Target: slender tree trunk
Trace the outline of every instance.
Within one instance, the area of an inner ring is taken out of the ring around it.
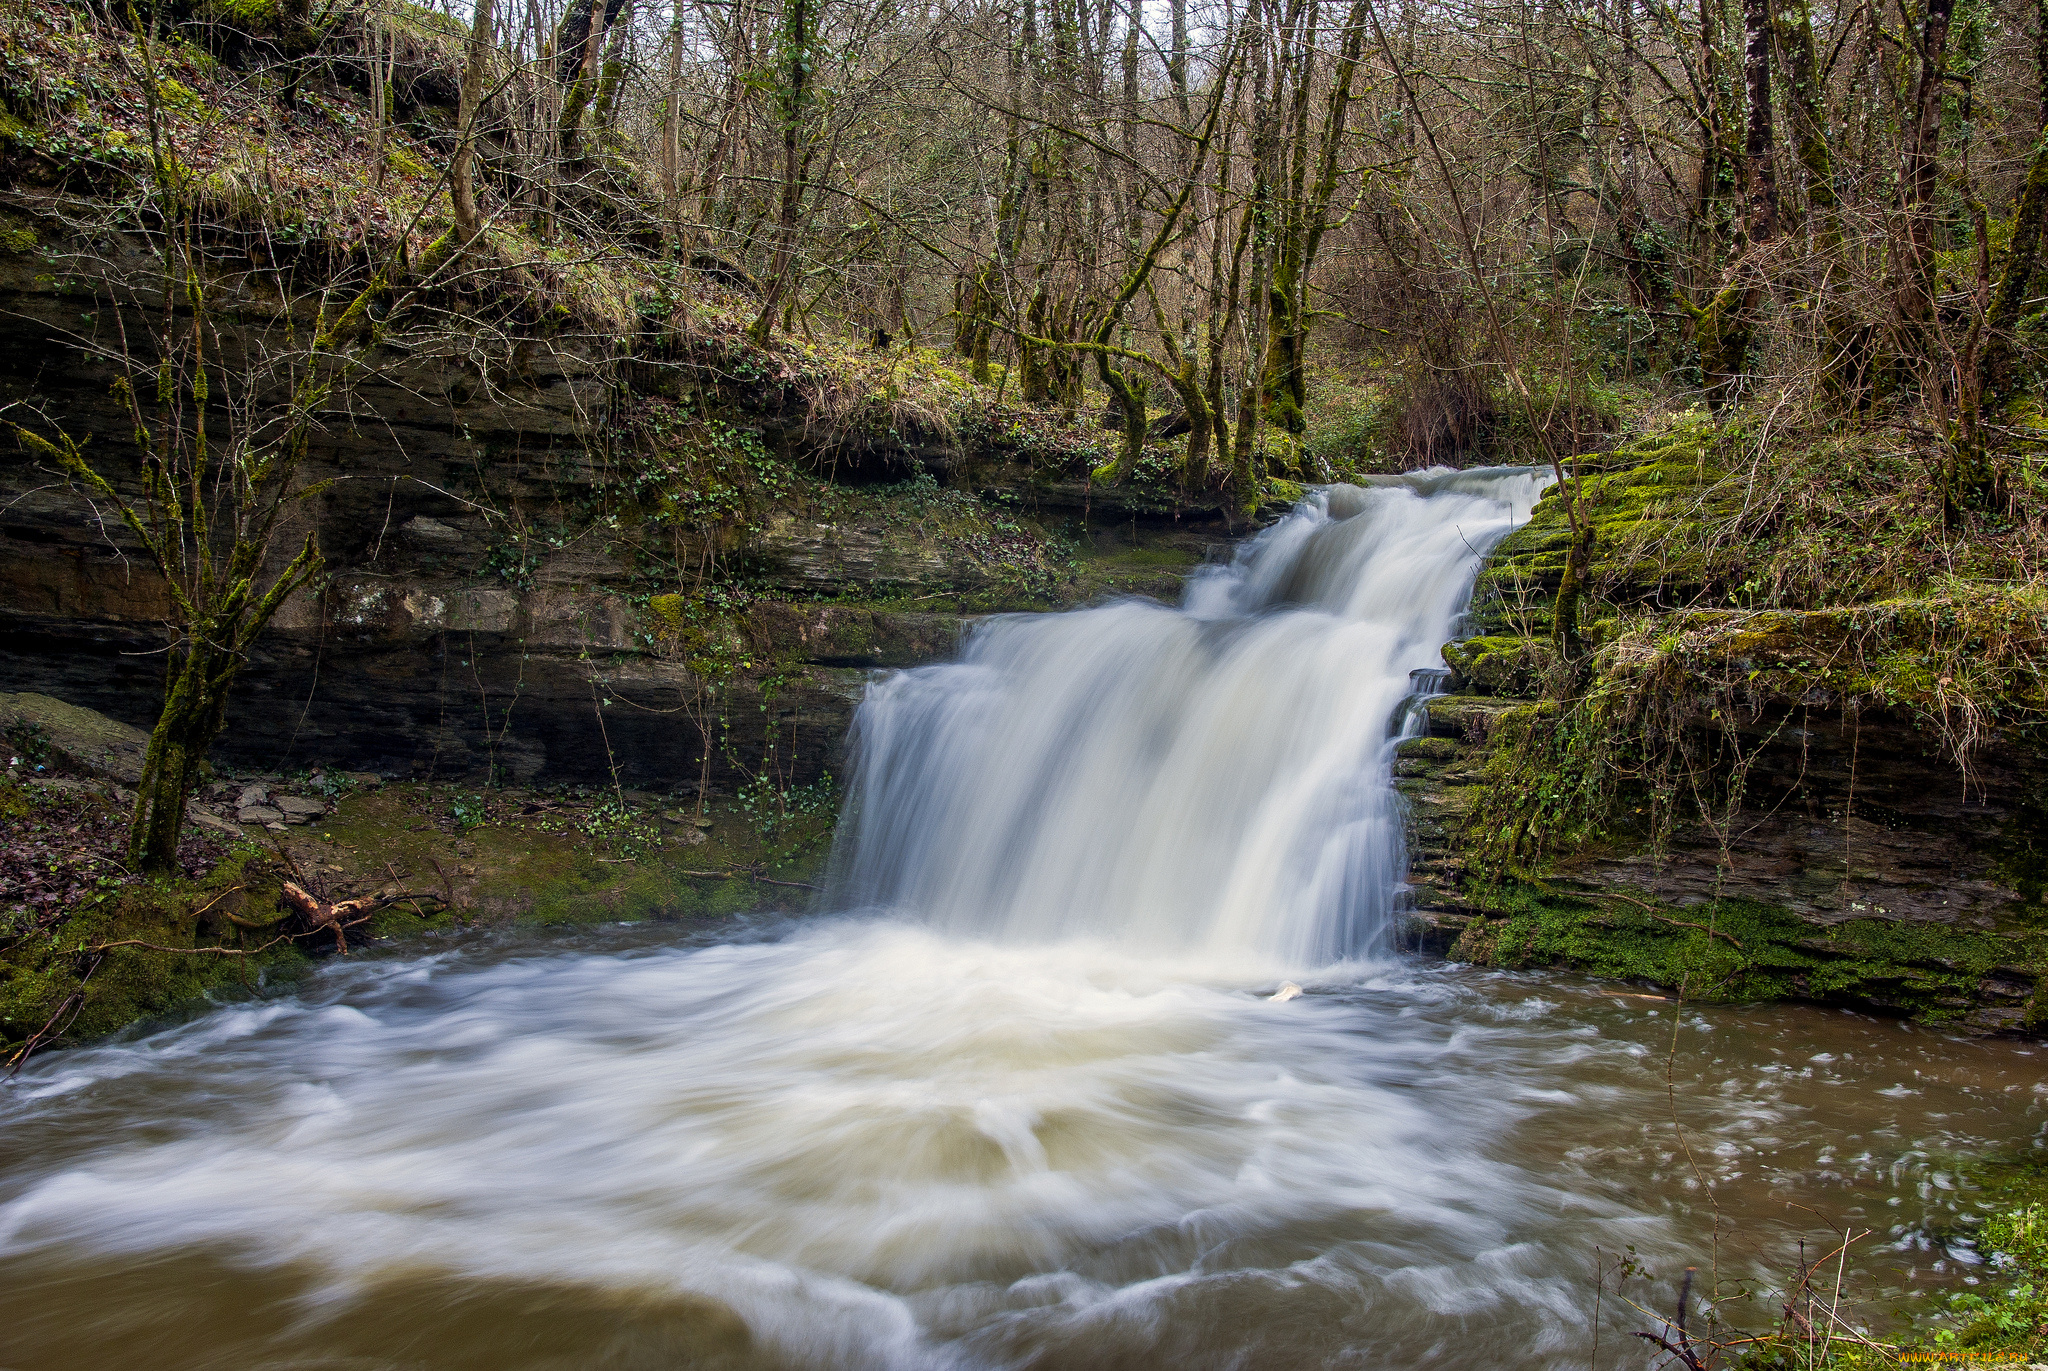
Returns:
[[[1838,276],[1844,266],[1842,221],[1836,188],[1834,156],[1827,137],[1823,83],[1818,63],[1809,0],[1778,0],[1773,19],[1778,47],[1785,65],[1784,104],[1788,115],[1791,145],[1798,164],[1807,214],[1805,226],[1812,248],[1811,278],[1807,286],[1808,300],[1821,325],[1822,390],[1833,399],[1852,402],[1862,394],[1866,379],[1868,344],[1866,333],[1843,302]]]
[[[485,83],[493,39],[493,0],[474,0],[474,10],[460,87],[458,117],[458,142],[449,173],[454,229],[460,248],[468,248],[481,233],[481,220],[474,192],[474,168]]]
[[[598,129],[608,136],[616,133],[617,113],[630,56],[629,50],[632,36],[632,0],[622,0],[616,18],[607,21],[605,49],[600,63],[594,106],[594,121]]]
[[[1942,103],[1948,36],[1955,0],[1926,0],[1925,18],[1915,39],[1920,69],[1905,134],[1901,168],[1901,227],[1899,243],[1898,355],[1924,363],[1928,359],[1927,345],[1934,319],[1934,202],[1940,174],[1938,154],[1942,131]]]
[[[779,102],[783,156],[776,239],[760,311],[747,333],[757,345],[766,343],[796,256],[796,237],[803,190],[801,174],[805,116],[809,99],[811,17],[807,0],[786,0],[781,35],[786,63]]]
[[[1986,320],[1988,336],[1980,367],[1982,397],[1991,404],[2002,403],[2013,390],[2016,355],[2014,335],[2037,274],[2044,227],[2048,222],[2048,0],[2037,0],[2035,61],[2039,103],[2036,141],[2029,157],[2025,177],[2015,197],[2012,230]]]
[[[671,248],[680,248],[685,240],[682,198],[682,90],[685,5],[682,0],[676,0],[673,9],[665,58],[665,91],[660,129],[663,207]]]
[[[365,21],[370,27],[369,71],[372,89],[372,121],[375,129],[370,170],[371,186],[381,189],[388,173],[389,139],[392,119],[390,106],[391,82],[395,65],[395,35],[381,18],[366,14]]]
[[[1709,407],[1717,411],[1739,402],[1747,388],[1751,350],[1764,293],[1765,253],[1778,232],[1770,82],[1772,29],[1769,0],[1744,0],[1744,80],[1746,103],[1742,170],[1743,214],[1736,242],[1725,266],[1718,291],[1696,312],[1694,330]]]

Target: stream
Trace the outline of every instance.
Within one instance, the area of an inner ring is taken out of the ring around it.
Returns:
[[[33,1061],[0,1096],[0,1368],[540,1371],[544,1368],[1642,1367],[1647,1317],[1594,1284],[1595,1265],[1630,1252],[1648,1271],[1626,1296],[1665,1309],[1687,1263],[1720,1278],[1719,1319],[1767,1326],[1770,1287],[1837,1224],[1863,1229],[1859,1315],[1874,1327],[1980,1277],[1960,1157],[2034,1141],[2048,1120],[2038,1049],[1811,1006],[1684,1006],[1629,985],[1429,963],[1392,948],[1403,856],[1391,752],[1468,601],[1480,557],[1527,514],[1547,477],[1505,469],[1430,473],[1325,491],[1192,582],[1178,609],[1137,601],[984,622],[955,662],[877,677],[860,712],[829,894],[815,915],[692,931],[661,925],[461,936],[328,962],[291,994]]]

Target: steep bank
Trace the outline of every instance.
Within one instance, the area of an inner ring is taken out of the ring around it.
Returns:
[[[1996,584],[1998,543],[1956,539],[1981,575],[1971,582],[1930,576],[1897,527],[1841,529],[1816,516],[1744,527],[1730,460],[1755,453],[1753,438],[1692,420],[1588,464],[1585,511],[1595,544],[1589,657],[1562,665],[1548,632],[1569,533],[1556,495],[1499,548],[1481,582],[1474,638],[1447,647],[1459,693],[1432,706],[1432,736],[1407,745],[1399,769],[1411,800],[1416,937],[1461,959],[1499,966],[1561,965],[1736,1000],[1797,997],[1903,1013],[1980,1032],[2039,1032],[2048,1015],[2038,990],[2048,946],[2041,698],[2034,668],[2043,639],[2040,601],[2027,583]],[[1794,435],[1771,458],[1801,480],[1818,444]],[[1906,490],[1893,524],[1912,524]]]
[[[866,667],[909,664],[949,653],[963,613],[1056,607],[1112,589],[1174,593],[1176,576],[1229,536],[1218,506],[1175,509],[1164,493],[1092,491],[1085,482],[1090,449],[1019,450],[1023,427],[929,353],[871,362],[991,422],[987,435],[948,430],[946,448],[867,440],[863,466],[838,461],[868,420],[810,424],[801,386],[734,384],[709,360],[620,361],[576,340],[513,339],[501,367],[448,357],[399,359],[364,382],[312,445],[306,476],[322,492],[299,511],[327,556],[326,584],[286,605],[245,672],[218,755],[224,766],[263,770],[316,764],[409,776],[535,783],[608,782],[664,787],[705,773],[728,791],[772,763],[799,785],[827,770]],[[125,533],[19,450],[0,454],[0,689],[48,693],[141,726],[152,722],[164,604]],[[136,489],[141,457],[122,443],[122,413],[102,374],[64,347],[83,283],[45,270],[62,246],[37,240],[35,249],[0,252],[0,400],[30,404],[86,434],[122,489]],[[257,350],[279,323],[254,308],[234,316],[237,348]],[[473,359],[504,339],[449,339],[449,352]],[[1019,416],[1070,441],[1055,421]]]
[[[677,251],[640,218],[649,189],[610,167],[607,210],[570,218],[504,213],[472,247],[455,281],[413,297],[404,324],[381,336],[314,422],[279,552],[312,533],[326,558],[323,583],[297,594],[253,650],[216,758],[240,770],[319,765],[441,780],[625,784],[807,784],[828,769],[864,667],[924,661],[950,650],[962,615],[1088,600],[1108,588],[1164,591],[1224,538],[1223,503],[1181,500],[1155,483],[1106,492],[1090,483],[1110,437],[1095,426],[1005,402],[1006,387],[972,382],[960,363],[917,343],[858,345],[836,333],[753,343],[757,283],[717,255]],[[276,44],[296,42],[277,15],[197,6],[157,17],[172,28],[146,55],[133,35],[55,4],[30,4],[6,20],[9,60],[0,66],[0,409],[40,433],[69,432],[124,496],[139,492],[144,459],[124,371],[149,376],[159,341],[142,324],[166,311],[166,263],[136,227],[154,201],[136,188],[171,175],[182,203],[196,206],[207,346],[217,368],[205,418],[224,444],[302,363],[319,313],[434,256],[447,216],[460,33],[442,16],[401,6],[391,99],[395,121],[371,135],[376,118],[349,16],[328,16],[316,52],[278,83]],[[0,690],[42,692],[147,726],[160,683],[163,589],[138,558],[137,542],[11,440],[0,447]],[[488,165],[513,154],[493,124],[481,154]],[[394,306],[398,292],[368,289],[370,314]],[[149,148],[171,139],[175,155],[152,173]]]

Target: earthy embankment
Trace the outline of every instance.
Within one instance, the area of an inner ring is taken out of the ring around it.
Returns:
[[[1412,810],[1413,939],[1456,958],[1499,967],[1559,965],[1728,1001],[1793,997],[1910,1015],[1977,1033],[2038,1033],[2048,1021],[2040,980],[2048,958],[2048,830],[2036,660],[2042,609],[2032,590],[1980,585],[1859,595],[1845,566],[1833,605],[1746,610],[1716,579],[1758,581],[1785,534],[1720,548],[1699,535],[1739,499],[1717,460],[1738,435],[1694,421],[1589,462],[1585,477],[1600,614],[1585,661],[1560,665],[1549,632],[1569,530],[1554,492],[1488,562],[1475,604],[1480,636],[1448,648],[1457,693],[1430,706],[1430,736],[1404,744],[1395,771]]]

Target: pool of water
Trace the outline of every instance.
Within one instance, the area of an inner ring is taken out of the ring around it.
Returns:
[[[2045,1120],[2039,1050],[1815,1007],[1691,1007],[1616,984],[1391,959],[1327,967],[1291,1001],[1269,999],[1286,969],[1242,955],[1142,955],[1088,939],[1000,943],[875,917],[809,920],[712,937],[646,927],[560,937],[472,935],[426,951],[333,960],[290,996],[222,1007],[177,1027],[34,1060],[0,1096],[0,1365],[12,1368],[414,1368],[1575,1367],[1642,1364],[1630,1300],[1661,1310],[1688,1263],[1734,1324],[1768,1322],[1767,1287],[1842,1225],[1861,1231],[1858,1318],[1879,1322],[1979,1273],[1967,1239],[1976,1205],[1957,1158],[2035,1143]],[[1651,1274],[1595,1298],[1595,1268],[1630,1249]]]

